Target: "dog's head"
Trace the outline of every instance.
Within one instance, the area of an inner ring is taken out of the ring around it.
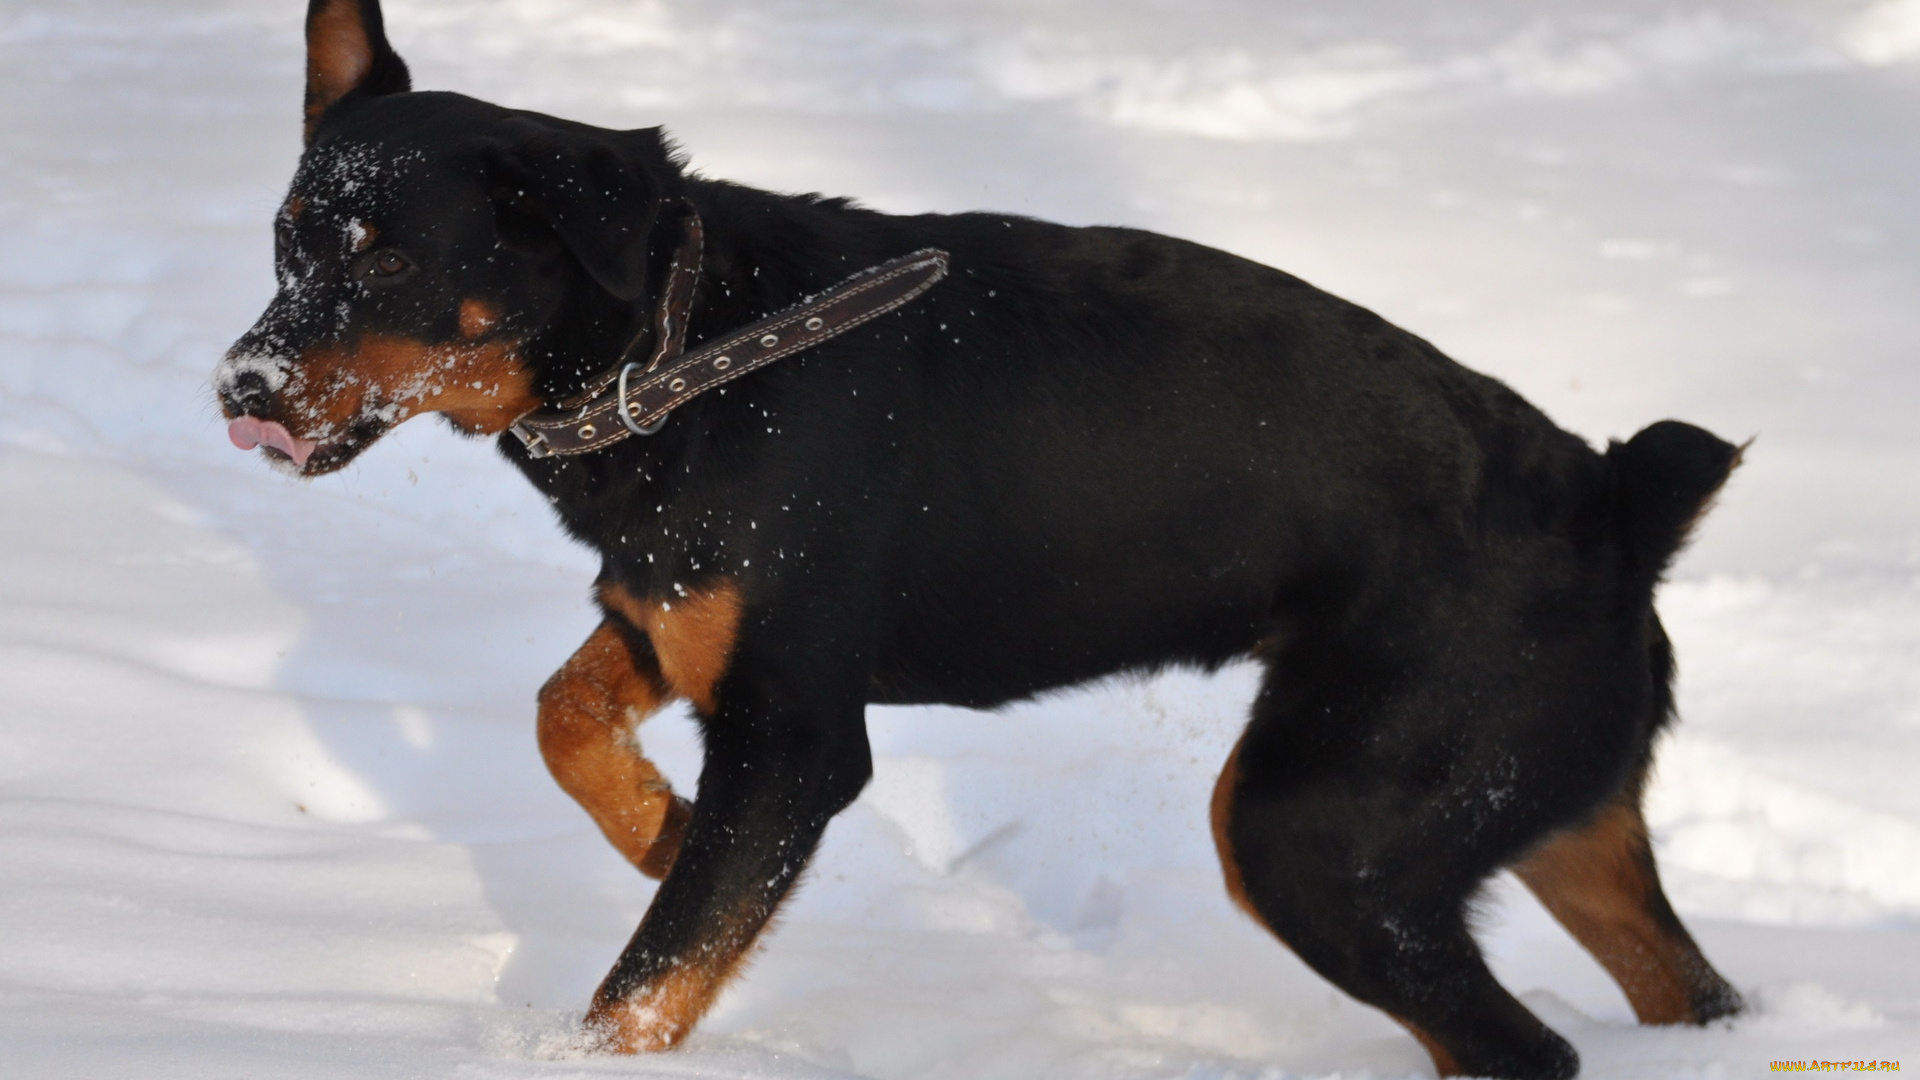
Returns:
[[[393,426],[419,413],[439,412],[466,433],[495,434],[543,401],[557,357],[556,323],[569,296],[590,293],[602,316],[617,321],[647,305],[649,238],[663,200],[674,196],[679,176],[657,129],[617,132],[499,107],[455,94],[410,92],[408,70],[385,39],[377,0],[311,0],[307,21],[308,62],[304,155],[274,225],[278,294],[216,369],[213,383],[235,445],[265,447],[270,458],[308,477],[339,469]]]

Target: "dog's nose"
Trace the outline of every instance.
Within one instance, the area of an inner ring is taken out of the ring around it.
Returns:
[[[222,403],[231,416],[241,416],[265,412],[272,397],[272,391],[265,377],[261,373],[248,371],[237,374],[221,388]]]

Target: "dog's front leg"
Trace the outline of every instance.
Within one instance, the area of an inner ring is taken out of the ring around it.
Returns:
[[[615,848],[647,876],[662,879],[677,855],[692,805],[674,794],[658,768],[641,753],[636,728],[670,698],[670,692],[646,638],[610,619],[602,623],[574,655],[543,687],[539,696],[538,740],[542,754],[558,784],[586,809]]]
[[[628,1053],[670,1048],[683,1039],[709,1006],[726,980],[734,973],[811,856],[830,818],[854,800],[872,772],[859,692],[824,692],[819,668],[796,676],[790,654],[776,671],[743,655],[726,675],[712,713],[704,715],[705,759],[692,819],[678,857],[636,933],[597,992],[587,1018],[588,1027],[607,1049]],[[863,690],[863,681],[835,680]]]

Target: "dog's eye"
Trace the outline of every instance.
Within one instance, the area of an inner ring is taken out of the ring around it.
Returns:
[[[369,272],[371,276],[385,278],[395,277],[412,267],[410,261],[396,251],[385,250],[375,254],[369,265]]]
[[[275,256],[283,259],[291,252],[294,240],[292,224],[283,220],[275,223],[274,230]]]

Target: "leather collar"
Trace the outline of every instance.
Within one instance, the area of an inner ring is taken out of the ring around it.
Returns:
[[[509,428],[534,458],[577,455],[602,449],[635,434],[648,435],[658,431],[672,411],[700,394],[778,360],[802,352],[913,301],[945,276],[950,258],[944,250],[926,248],[858,272],[824,292],[683,354],[688,316],[701,269],[704,229],[697,213],[687,211],[683,239],[669,268],[650,332],[655,346],[644,365],[633,358],[650,333],[644,330],[624,350],[618,362],[556,408],[536,410],[520,417]]]

